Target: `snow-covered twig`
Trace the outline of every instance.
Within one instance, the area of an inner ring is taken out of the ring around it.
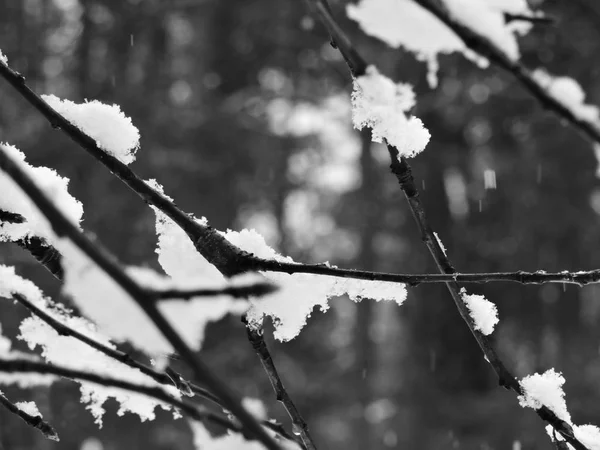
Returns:
[[[316,446],[309,432],[307,424],[301,415],[284,386],[265,342],[262,329],[259,330],[246,326],[248,338],[261,362],[276,395],[277,400],[282,403],[292,421],[294,433],[299,435],[306,450],[316,450]],[[245,317],[241,318],[247,326]]]
[[[141,286],[123,270],[112,255],[97,243],[93,242],[82,233],[51,201],[14,160],[0,146],[0,167],[22,190],[48,220],[57,236],[69,238],[85,255],[93,261],[118,285],[135,301],[190,367],[198,381],[202,382],[220,398],[222,402],[240,421],[248,433],[260,441],[270,450],[281,450],[281,446],[269,435],[255,418],[242,405],[238,397],[198,358],[173,327],[160,312],[147,289]],[[0,67],[6,67],[1,62]]]
[[[422,239],[441,273],[454,275],[455,270],[436,238],[427,218],[424,208],[420,200],[419,193],[412,174],[412,170],[405,157],[398,157],[398,150],[392,146],[387,145],[391,160],[391,170],[396,177],[406,197],[416,222],[420,230]],[[483,353],[498,376],[500,385],[521,395],[523,394],[520,384],[504,365],[489,339],[476,328],[467,305],[461,298],[459,285],[455,280],[445,282],[460,314],[478,343]],[[308,0],[322,23],[327,27],[333,45],[337,47],[343,55],[355,77],[365,75],[368,65],[352,45],[349,39],[336,23],[325,0]],[[549,423],[577,450],[586,450],[585,446],[574,437],[573,430],[546,407],[535,410],[541,418]],[[347,55],[343,52],[350,49]]]
[[[489,40],[454,18],[449,13],[441,1],[437,0],[413,0],[435,16],[463,40],[467,47],[488,59],[493,63],[510,73],[546,108],[557,114],[560,118],[565,119],[573,126],[594,142],[600,143],[600,130],[597,125],[580,117],[578,113],[555,97],[534,77],[532,72],[517,59],[513,60],[507,56],[505,52],[498,48]]]
[[[145,386],[114,378],[103,376],[96,374],[62,367],[38,361],[19,359],[0,359],[0,372],[9,373],[33,373],[54,375],[74,380],[80,380],[89,382],[104,386],[122,389],[142,394],[171,405],[179,409],[194,419],[200,421],[209,421],[230,430],[238,432],[244,432],[239,426],[227,419],[211,412],[205,408],[191,403],[185,400],[180,400],[172,396],[160,387],[154,386]]]
[[[0,392],[0,404],[12,413],[18,416],[29,425],[37,429],[47,438],[54,441],[59,441],[59,436],[52,426],[47,423],[40,415],[33,415],[23,410],[9,400]]]
[[[132,358],[129,354],[116,350],[96,341],[60,322],[31,302],[21,294],[15,293],[12,297],[16,301],[25,307],[33,314],[38,317],[54,329],[59,335],[72,337],[84,343],[90,347],[128,366],[139,370],[159,383],[166,385],[174,385],[181,390],[190,389],[183,386],[190,386],[194,394],[216,403],[220,405],[218,399],[208,391],[197,386],[193,386],[181,378],[179,374],[174,371],[170,370],[169,373],[159,372],[147,366]]]
[[[42,238],[36,236],[32,236],[27,238],[17,240],[16,244],[27,251],[41,264],[54,275],[57,279],[61,280],[64,274],[62,266],[60,262],[61,256],[57,249],[50,245]],[[11,223],[23,223],[25,220],[21,215],[0,209],[0,225],[2,222]]]

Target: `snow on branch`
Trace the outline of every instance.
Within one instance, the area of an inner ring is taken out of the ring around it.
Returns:
[[[205,408],[191,403],[186,400],[177,399],[161,387],[144,385],[110,376],[106,376],[91,372],[68,368],[51,364],[23,359],[8,359],[0,358],[0,372],[12,374],[27,374],[31,373],[55,376],[94,384],[109,389],[116,389],[135,394],[141,397],[148,397],[154,399],[157,403],[170,405],[177,411],[181,411],[195,420],[202,421],[208,421],[233,431],[240,432],[239,426],[224,418],[209,411]]]
[[[327,311],[329,298],[348,294],[352,300],[367,298],[379,300],[392,300],[400,304],[406,299],[406,289],[404,285],[391,282],[336,278],[306,273],[293,273],[295,268],[301,266],[288,257],[284,257],[276,252],[265,243],[264,238],[253,230],[218,232],[234,247],[240,249],[240,255],[256,262],[255,269],[260,271],[265,279],[278,286],[279,290],[258,298],[251,298],[251,307],[247,314],[249,325],[260,326],[265,315],[273,318],[276,338],[285,341],[292,339],[298,335],[315,307]],[[175,282],[186,283],[191,279],[210,285],[222,286],[226,279],[210,261],[198,253],[183,230],[156,208],[154,208],[156,215],[156,229],[159,236],[157,250],[159,262],[163,269]],[[230,300],[224,299],[219,302],[212,300],[213,306],[207,306],[207,302],[195,302],[187,307],[188,315],[193,311],[198,311],[197,316],[206,308],[205,317],[218,317],[234,310]],[[200,223],[206,223],[206,219],[193,219]],[[153,180],[153,184],[156,189],[163,189]],[[271,271],[281,265],[278,272]],[[169,301],[168,306],[172,305],[174,301]]]
[[[4,394],[0,390],[0,404],[6,409],[19,417],[29,425],[37,429],[48,439],[55,441],[60,441],[58,434],[51,425],[44,421],[42,416],[34,402],[19,402],[14,404],[4,396]],[[0,52],[0,57],[2,56]]]
[[[446,274],[454,274],[455,271],[449,259],[441,247],[430,225],[419,195],[413,175],[412,170],[405,157],[397,155],[399,150],[388,144],[387,148],[391,159],[391,170],[398,180],[407,200],[421,234],[423,240],[440,271]],[[520,395],[523,389],[501,360],[488,338],[476,328],[466,304],[461,297],[459,286],[456,282],[447,282],[446,286],[458,310],[480,347],[484,355],[498,376],[500,385],[512,390]],[[332,17],[331,10],[325,0],[309,0],[312,8],[328,30],[330,34],[331,41],[342,54],[352,73],[356,77],[357,67],[366,70],[368,64],[353,46],[348,38]],[[585,450],[586,448],[553,412],[544,408],[536,411],[540,417],[546,421],[572,445],[578,450]]]
[[[68,239],[60,239],[69,245],[57,245],[66,260],[65,269],[69,277],[69,263],[78,259],[69,257],[79,252],[99,267],[107,279],[101,280],[117,286],[131,298],[133,304],[137,304],[174,349],[178,352],[191,368],[198,380],[203,382],[222,400],[225,405],[240,421],[250,433],[272,450],[280,450],[280,446],[266,433],[260,425],[242,406],[237,398],[221,380],[211,373],[210,369],[200,362],[192,351],[157,308],[144,287],[140,285],[121,268],[112,255],[89,239],[55,206],[22,168],[18,161],[14,160],[7,151],[0,147],[0,167],[29,197],[50,223],[53,233],[58,236],[68,236]]]
[[[131,119],[123,114],[118,105],[112,105],[104,104],[96,100],[80,104],[64,99],[60,99],[53,95],[43,95],[42,97],[53,109],[86,134],[96,140],[98,146],[125,164],[131,164],[135,159],[135,153],[138,149],[140,136],[138,130],[132,123]]]
[[[14,216],[12,221],[4,220],[0,222],[0,240],[7,241],[14,241],[35,236],[52,241],[55,237],[52,228],[47,219],[39,210],[34,203],[9,176],[0,176],[0,209],[8,213],[19,216],[23,221]],[[61,211],[72,223],[78,226],[83,214],[83,209],[81,203],[71,196],[67,191],[69,180],[60,176],[53,170],[46,167],[35,167],[28,164],[25,160],[25,155],[15,147],[7,144],[0,143],[0,149],[30,177],[35,179],[40,188],[50,196]]]
[[[572,435],[588,449],[593,450],[600,450],[600,428],[593,425],[574,425],[566,404],[565,394],[562,387],[566,381],[561,373],[557,372],[552,368],[541,374],[535,374],[524,377],[520,382],[523,392],[519,398],[519,402],[522,407],[529,407],[537,410],[541,408],[546,408],[552,411],[561,420],[566,424],[565,428],[571,431]],[[554,440],[558,438],[559,442],[565,439],[555,435],[551,429],[546,429],[549,436]],[[569,448],[573,448],[570,444]]]
[[[485,335],[490,335],[494,330],[495,325],[498,323],[498,314],[497,307],[482,295],[468,294],[464,288],[462,288],[460,293],[463,300],[469,309],[470,315],[474,322],[475,328]]]
[[[438,55],[459,52],[469,59],[483,66],[487,65],[487,61],[468,48],[462,40],[449,28],[412,0],[362,0],[358,3],[347,5],[347,14],[349,18],[357,22],[364,32],[383,41],[393,48],[402,47],[415,54],[418,59],[427,63],[428,69],[427,79],[431,87],[437,86],[437,73],[439,68]]]
[[[108,339],[97,331],[95,325],[83,318],[74,316],[67,310],[51,303],[33,283],[18,276],[11,267],[0,266],[0,296],[17,300],[36,315],[28,318],[21,322],[19,339],[25,341],[31,350],[39,347],[45,361],[68,368],[77,369],[83,367],[98,374],[115,376],[121,379],[145,385],[160,385],[151,374],[151,370],[133,362],[130,358],[118,351]],[[108,398],[114,398],[120,404],[119,415],[127,411],[138,415],[142,421],[154,419],[154,408],[159,405],[153,399],[142,396],[136,396],[117,390],[109,390],[93,385],[81,384],[82,403],[87,403],[86,408],[92,413],[97,423],[101,424],[104,411],[103,405]],[[179,399],[180,393],[170,382],[165,389]]]
[[[407,117],[407,113],[415,106],[415,95],[411,85],[403,83],[395,83],[383,75],[373,66],[368,66],[365,74],[354,79],[354,90],[352,94],[352,116],[354,125],[358,130],[368,127],[372,129],[372,141],[380,143],[384,141],[397,148],[399,154],[410,158],[423,151],[431,136],[419,118],[413,116]]]
[[[578,120],[600,125],[600,109],[594,105],[585,104],[585,94],[582,88],[577,81],[569,77],[563,76],[553,76],[543,69],[538,69],[532,73],[533,78],[558,102],[562,104],[569,109]]]

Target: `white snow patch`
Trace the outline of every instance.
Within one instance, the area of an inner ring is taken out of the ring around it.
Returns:
[[[567,409],[564,392],[562,388],[565,380],[561,373],[555,372],[553,368],[542,374],[532,374],[519,381],[525,395],[519,396],[519,402],[522,407],[529,407],[534,409],[538,409],[545,406],[554,412],[558,418],[571,424],[571,417]]]
[[[27,402],[19,402],[15,403],[15,407],[16,406],[22,411],[31,416],[36,417],[36,416],[43,417],[35,403],[31,401]]]
[[[8,60],[6,56],[3,53],[1,49],[0,50],[0,62],[6,65],[8,64]]]
[[[274,272],[261,272],[264,277],[279,287],[278,291],[259,298],[251,299],[248,318],[251,325],[259,325],[265,315],[273,318],[276,338],[283,341],[291,340],[298,335],[315,307],[320,307],[324,311],[328,309],[328,298],[347,294],[354,300],[365,298],[380,300],[392,300],[400,304],[406,299],[406,289],[404,284],[349,279],[301,273],[293,274]],[[223,275],[198,252],[189,238],[175,223],[158,210],[154,209],[156,214],[156,229],[159,236],[157,250],[160,264],[166,273],[176,282],[186,283],[190,278],[209,287],[222,286],[225,281]],[[264,238],[253,230],[243,230],[239,232],[229,231],[222,233],[226,239],[241,249],[262,258],[294,263],[291,258],[280,255],[265,243]],[[241,313],[247,306],[229,299],[219,297],[209,301],[205,299],[198,303],[201,312],[206,308],[211,313],[205,313],[210,320],[216,320],[228,313]],[[189,321],[194,307],[188,302],[182,302],[178,317],[180,321]],[[148,184],[162,193],[162,188],[153,180]],[[165,308],[175,306],[176,302],[165,302]],[[206,219],[196,219],[199,223],[206,224]]]
[[[547,90],[547,93],[572,112],[574,116],[583,121],[591,123],[598,127],[600,124],[600,110],[597,106],[585,104],[585,94],[579,83],[575,80],[569,77],[563,76],[556,77],[550,74],[543,69],[537,69],[532,74],[539,84]]]
[[[131,164],[135,159],[135,153],[138,149],[140,136],[138,130],[132,123],[131,119],[123,114],[119,106],[115,104],[111,105],[105,104],[95,100],[79,104],[67,100],[63,100],[53,95],[43,95],[42,98],[55,110],[83,132],[95,140],[100,148],[118,159],[125,164]]]
[[[38,209],[33,202],[12,179],[9,175],[0,170],[0,210],[22,215],[26,222],[18,223],[0,222],[0,241],[13,241],[33,236],[37,236],[52,241],[55,235],[51,226],[47,219]],[[0,143],[0,151],[2,151],[26,173],[64,215],[74,224],[78,226],[83,214],[83,208],[81,203],[70,195],[67,190],[69,179],[61,177],[53,170],[46,167],[35,167],[28,164],[23,153],[13,146]]]
[[[495,325],[499,322],[497,308],[493,303],[486,299],[483,295],[467,294],[465,289],[461,288],[461,297],[469,309],[470,315],[474,322],[475,328],[485,335],[491,334],[494,330]]]
[[[585,446],[590,450],[600,450],[600,429],[596,426],[587,424],[589,425],[573,426],[574,433],[576,438]]]
[[[21,322],[19,339],[26,342],[30,350],[41,348],[41,355],[46,362],[62,367],[116,378],[140,385],[164,388],[172,396],[179,398],[181,393],[173,386],[164,387],[138,370],[125,365],[71,336],[61,335],[53,328],[37,316],[32,315]],[[70,311],[46,299],[38,288],[31,282],[16,275],[13,267],[0,266],[0,296],[9,298],[14,293],[18,293],[60,323],[113,350],[117,349],[111,341],[99,332],[94,324],[83,318],[72,316]],[[164,409],[171,409],[171,406],[146,396],[115,388],[107,387],[86,382],[79,382],[81,386],[82,402],[86,403],[86,408],[92,412],[97,423],[101,425],[104,412],[103,404],[110,398],[114,398],[120,405],[118,413],[130,412],[138,415],[142,421],[153,420],[155,407],[160,406]],[[4,348],[0,353],[4,357],[10,349],[10,342],[1,344]],[[13,374],[23,377],[37,374]],[[0,381],[8,384],[11,380],[6,380],[1,377]],[[12,357],[24,357],[14,353]]]
[[[487,59],[470,50],[456,34],[435,16],[412,0],[361,0],[357,5],[347,5],[347,16],[357,22],[364,32],[383,41],[393,48],[402,47],[415,54],[418,59],[428,64],[428,82],[433,88],[437,85],[438,55],[458,52],[481,67],[486,67],[488,63]],[[452,18],[489,41],[505,54],[510,60],[516,60],[520,57],[517,36],[525,34],[531,29],[531,24],[525,21],[516,21],[506,24],[504,13],[520,15],[535,15],[528,6],[526,0],[443,0],[444,4]]]
[[[372,128],[372,141],[382,143],[384,140],[398,150],[400,156],[411,157],[421,152],[429,142],[430,134],[423,124],[421,120],[413,116],[407,117],[407,112],[415,106],[415,95],[410,85],[402,83],[397,84],[382,74],[373,66],[368,66],[365,75],[355,78],[352,96],[352,115],[355,128],[360,129],[366,126]]]

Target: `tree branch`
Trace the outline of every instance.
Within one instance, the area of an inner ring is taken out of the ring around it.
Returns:
[[[142,394],[173,406],[181,410],[194,419],[200,421],[209,421],[230,430],[237,432],[242,432],[243,430],[229,420],[211,412],[204,408],[193,404],[185,400],[180,400],[169,394],[161,388],[156,386],[148,386],[140,385],[119,379],[73,369],[66,368],[49,364],[43,362],[19,359],[0,359],[0,372],[11,373],[27,373],[50,374],[74,380],[79,380],[93,383],[104,386],[118,388]]]
[[[600,282],[600,269],[585,271],[575,271],[547,272],[540,270],[533,272],[522,271],[506,272],[438,274],[401,274],[339,268],[325,264],[312,264],[281,262],[276,260],[267,260],[246,254],[251,260],[248,264],[249,270],[279,272],[291,274],[300,273],[375,281],[403,283],[413,286],[428,283],[441,283],[451,281],[463,283],[514,282],[522,284],[566,283],[581,286]],[[172,289],[153,292],[153,297],[160,300],[175,299],[189,299],[193,297],[227,295],[237,298],[266,295],[277,289],[274,285],[267,283],[259,283],[254,285],[238,287],[229,287],[222,289]],[[60,252],[38,237],[32,237],[27,240],[18,241],[20,245],[29,250],[44,267],[51,271],[58,280],[63,281],[63,272]],[[22,216],[0,210],[0,220],[18,224],[25,220]]]
[[[54,247],[50,245],[43,239],[36,236],[32,236],[27,238],[17,240],[16,244],[31,253],[34,258],[55,276],[59,280],[63,278],[64,273],[60,261],[60,253]],[[21,215],[0,209],[0,222],[15,223],[23,223],[26,219]]]
[[[230,286],[223,288],[210,288],[185,290],[181,289],[173,289],[157,291],[152,294],[156,300],[188,300],[197,297],[211,297],[223,295],[235,298],[246,298],[250,296],[257,297],[263,296],[275,292],[279,288],[275,285],[267,282],[261,282],[244,286]]]
[[[235,415],[250,434],[260,441],[270,450],[281,450],[280,446],[264,429],[259,423],[242,405],[238,397],[199,359],[160,312],[146,289],[135,282],[119,265],[113,256],[98,244],[93,243],[75,226],[68,220],[46,196],[23,170],[10,158],[0,146],[0,169],[4,170],[30,198],[37,207],[47,218],[57,236],[66,236],[124,290],[144,311],[154,323],[160,331],[191,368],[199,381],[203,383],[216,394],[231,413]],[[5,67],[1,62],[0,67]]]
[[[52,426],[45,422],[41,416],[33,416],[22,410],[9,400],[0,392],[0,404],[12,413],[18,416],[29,425],[37,429],[48,439],[55,441],[60,441],[59,436]]]
[[[296,407],[284,386],[265,342],[262,329],[258,330],[247,326],[248,324],[245,315],[242,320],[246,327],[248,338],[261,362],[276,395],[276,399],[283,405],[292,421],[293,429],[295,434],[299,434],[306,450],[316,450],[316,446],[309,432],[307,424]]]
[[[493,63],[510,73],[546,108],[552,111],[560,117],[566,120],[574,127],[594,142],[600,143],[600,129],[593,123],[579,118],[571,108],[549,94],[546,88],[539,83],[533,76],[531,71],[518,60],[510,60],[505,53],[484,36],[479,34],[452,17],[440,0],[414,0],[421,6],[435,16],[461,38],[470,49],[486,57]]]
[[[421,236],[440,271],[446,274],[454,274],[455,270],[436,239],[427,218],[413,177],[411,168],[404,156],[398,159],[398,150],[388,144],[387,146],[392,162],[390,167],[401,186],[416,222],[421,232]],[[518,381],[508,370],[504,365],[489,339],[475,328],[467,306],[461,297],[458,283],[454,281],[447,281],[446,285],[460,314],[479,345],[484,355],[498,376],[500,385],[522,395],[523,391]],[[312,4],[314,10],[330,32],[331,41],[337,45],[341,53],[348,47],[352,48],[350,41],[339,27],[335,26],[335,21],[326,5],[325,0],[309,0]],[[578,450],[589,450],[576,438],[570,425],[557,417],[551,410],[544,406],[536,411],[539,416],[546,421],[574,447]],[[355,49],[352,53],[344,56],[346,61],[351,60],[350,68],[355,76],[363,75],[368,65]],[[344,43],[340,47],[339,42]]]

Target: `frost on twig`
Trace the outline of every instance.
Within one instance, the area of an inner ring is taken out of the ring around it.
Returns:
[[[4,64],[8,64],[8,60],[7,58],[0,49],[0,62]]]
[[[135,159],[135,153],[139,145],[139,131],[132,123],[131,119],[123,114],[119,106],[115,104],[111,105],[105,104],[95,100],[79,104],[67,100],[63,100],[53,95],[43,95],[42,97],[53,109],[86,134],[96,140],[99,147],[126,164],[132,163]]]
[[[360,129],[367,127],[372,128],[372,141],[381,143],[385,141],[396,148],[401,156],[412,157],[424,150],[430,138],[430,134],[419,118],[412,116],[407,117],[407,113],[415,106],[415,95],[411,86],[403,83],[396,83],[380,73],[374,66],[368,66],[364,75],[355,78],[352,96],[352,117],[355,128]]]

